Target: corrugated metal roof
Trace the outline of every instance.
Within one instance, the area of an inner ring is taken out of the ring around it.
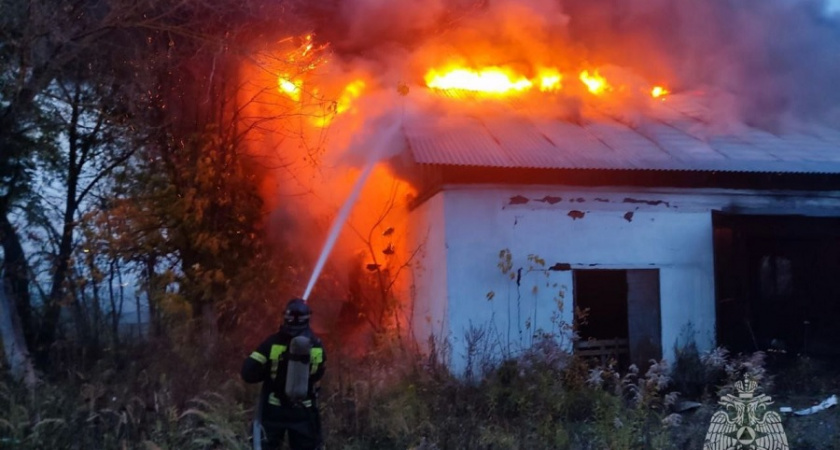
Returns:
[[[479,116],[473,113],[469,118],[446,118],[435,124],[406,123],[404,127],[406,139],[415,160],[418,164],[551,169],[621,169],[840,174],[840,130],[816,126],[808,130],[808,134],[797,132],[776,135],[759,129],[740,125],[733,131],[716,130],[706,122],[711,112],[694,98],[672,96],[665,102],[659,102],[632,125],[605,114],[588,114],[579,124],[562,120],[538,119],[521,114]]]

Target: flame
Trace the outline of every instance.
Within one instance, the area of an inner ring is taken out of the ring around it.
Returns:
[[[591,75],[586,69],[580,73],[579,79],[585,84],[587,88],[592,94],[599,95],[611,89],[611,87],[605,78],[599,75],[597,71],[593,71]]]
[[[282,73],[277,77],[278,91],[295,101],[300,103],[304,85],[303,79],[305,75],[327,62],[327,61],[321,54],[326,47],[326,45],[316,47],[313,42],[313,35],[309,34],[298,38],[292,37],[288,37],[280,41],[281,44],[285,44],[294,43],[297,39],[301,43],[290,50],[288,50],[278,58],[285,67],[294,67],[295,76],[289,73]]]
[[[302,81],[298,80],[291,80],[288,75],[283,75],[278,78],[278,88],[280,92],[286,95],[294,101],[298,103],[301,99]]]
[[[344,88],[342,93],[336,101],[330,103],[326,108],[326,113],[320,116],[313,118],[312,123],[317,127],[323,128],[330,124],[335,116],[351,110],[353,101],[361,96],[364,91],[366,84],[364,80],[358,79],[351,82]]]
[[[336,105],[336,113],[339,114],[349,110],[351,105],[352,101],[361,96],[366,86],[365,80],[354,80],[344,88],[344,90]]]
[[[558,68],[537,66],[534,71],[536,75],[530,78],[524,76],[505,66],[490,66],[477,69],[451,65],[448,69],[430,69],[425,76],[426,85],[433,89],[450,90],[461,90],[501,96],[526,94],[526,92],[538,90],[545,93],[554,93],[563,89],[564,74]],[[590,93],[599,96],[612,93],[619,97],[630,88],[638,89],[639,85],[635,78],[611,74],[611,82],[596,69],[594,70],[582,70],[577,77]],[[649,92],[653,98],[664,99],[671,91],[660,85],[654,85]],[[643,82],[640,86],[651,86]],[[644,87],[641,92],[646,92],[648,88]]]
[[[312,35],[310,34],[311,35],[306,35],[304,38],[305,43],[303,47],[303,51],[301,52],[302,56],[307,56],[309,53],[313,48],[312,39]]]
[[[313,43],[313,34],[296,37],[286,37],[277,43],[287,48],[271,56],[275,64],[284,69],[275,71],[278,92],[295,103],[294,107],[296,111],[310,118],[309,124],[319,128],[327,127],[336,116],[351,110],[354,100],[361,96],[367,85],[363,79],[352,80],[339,90],[340,85],[322,86],[314,82],[312,75],[318,73],[318,69],[328,64],[329,60],[325,57],[327,45],[317,45]]]
[[[561,73],[556,69],[552,68],[541,68],[538,73],[539,85],[540,90],[544,92],[552,92],[560,90],[562,86],[561,82],[563,77]]]
[[[447,70],[430,69],[424,78],[428,87],[439,89],[458,89],[493,94],[505,94],[526,91],[534,85],[530,80],[520,75],[516,75],[511,69],[495,66],[477,70],[466,68],[454,68]]]
[[[651,96],[654,98],[660,98],[670,94],[670,91],[665,88],[661,86],[654,86],[651,90]]]

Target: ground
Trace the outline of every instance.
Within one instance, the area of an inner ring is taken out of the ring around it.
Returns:
[[[795,410],[803,409],[820,403],[832,395],[840,395],[840,358],[819,358],[798,357],[780,361],[778,369],[772,364],[768,365],[770,370],[778,370],[774,382],[773,393],[774,407],[790,406]],[[791,449],[840,449],[840,410],[836,406],[809,416],[783,415],[783,422]]]
[[[784,406],[788,406],[795,410],[804,409],[817,404],[834,394],[840,396],[840,360],[797,357],[768,362],[768,371],[772,377],[772,385],[766,393],[773,399],[771,409],[777,411]],[[796,416],[792,414],[781,414],[783,427],[791,450],[826,449],[840,449],[840,408],[835,407],[807,416]],[[708,402],[700,407],[682,414],[684,421],[676,445],[681,448],[702,448],[700,441],[709,427],[711,416],[721,407]]]

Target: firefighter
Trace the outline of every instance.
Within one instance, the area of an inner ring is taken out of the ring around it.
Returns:
[[[326,357],[322,343],[309,326],[311,311],[304,300],[296,298],[289,301],[285,309],[283,323],[278,332],[271,335],[244,361],[241,372],[242,379],[248,383],[264,382],[260,402],[261,420],[265,433],[265,449],[280,449],[287,433],[289,437],[289,444],[292,450],[313,450],[321,448],[323,440],[318,407],[316,403],[317,384],[324,374]]]

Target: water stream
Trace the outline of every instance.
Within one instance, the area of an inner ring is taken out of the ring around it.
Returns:
[[[355,205],[363,187],[372,170],[388,145],[393,142],[393,138],[399,127],[400,123],[395,123],[387,131],[381,135],[369,154],[369,160],[354,185],[352,190],[339,211],[331,226],[326,240],[312,273],[305,291],[301,298],[306,301],[311,293],[346,221],[352,209]]]

